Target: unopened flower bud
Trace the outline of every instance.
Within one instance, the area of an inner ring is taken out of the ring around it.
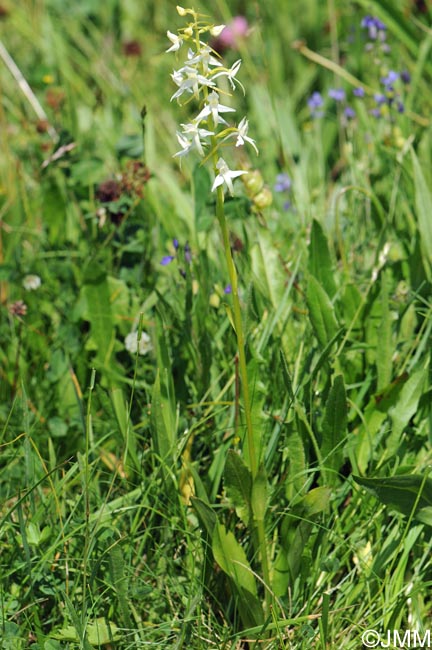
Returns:
[[[218,37],[225,28],[227,26],[223,25],[216,25],[218,26],[213,26],[210,30],[210,34],[214,37]]]
[[[260,209],[263,209],[270,206],[273,201],[273,197],[271,192],[268,188],[264,187],[259,193],[254,196],[253,201],[256,206]]]
[[[264,181],[260,171],[256,170],[252,170],[246,175],[242,179],[248,193],[252,196],[254,196],[259,193],[262,189],[264,185]]]

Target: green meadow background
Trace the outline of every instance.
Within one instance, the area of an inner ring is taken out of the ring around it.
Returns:
[[[236,196],[225,201],[234,258],[238,272],[260,475],[252,482],[244,447],[244,417],[224,253],[215,211],[211,174],[192,157],[178,165],[176,131],[192,110],[169,100],[176,89],[169,74],[183,61],[170,52],[166,34],[186,25],[168,0],[0,0],[0,646],[6,650],[153,649],[361,648],[363,631],[412,630],[422,637],[432,625],[431,571],[432,479],[428,477],[431,463],[432,93],[432,9],[430,3],[410,1],[277,0],[193,2],[211,22],[229,24],[234,16],[246,16],[249,32],[223,53],[228,66],[242,58],[239,78],[246,89],[229,98],[239,121],[245,114],[260,153],[233,151],[235,163],[251,173],[235,182]],[[271,584],[263,584],[254,528],[258,510],[264,523]],[[362,18],[375,15],[386,26],[385,39],[370,46]],[[307,101],[315,91],[323,97],[322,115],[312,113]],[[146,345],[139,355],[127,348],[144,333]],[[381,82],[391,70],[400,75],[390,91]],[[346,99],[337,103],[327,92],[344,88]],[[280,174],[290,178],[284,192],[274,188]],[[38,288],[25,288],[34,274],[42,280]],[[364,98],[351,93],[361,86]]]

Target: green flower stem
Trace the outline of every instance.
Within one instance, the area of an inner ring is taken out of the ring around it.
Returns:
[[[221,228],[227,265],[233,298],[233,312],[234,324],[237,340],[239,368],[243,398],[243,403],[246,421],[246,430],[249,458],[249,464],[253,481],[257,475],[258,467],[251,413],[251,406],[245,349],[245,343],[238,289],[238,282],[237,273],[232,255],[229,237],[229,232],[224,210],[224,192],[222,187],[218,187],[216,197],[216,215]],[[261,560],[262,577],[265,584],[265,612],[269,615],[272,602],[270,587],[270,577],[265,530],[264,520],[260,519],[255,521],[258,539],[258,544]]]
[[[237,340],[239,367],[243,397],[243,403],[246,421],[246,429],[249,457],[249,466],[254,480],[258,470],[251,412],[251,406],[246,362],[244,334],[242,322],[240,302],[238,294],[238,283],[237,274],[232,255],[229,237],[229,232],[224,210],[224,192],[221,186],[217,188],[216,201],[216,215],[221,228],[228,271],[232,291],[233,301],[233,314],[234,324]]]

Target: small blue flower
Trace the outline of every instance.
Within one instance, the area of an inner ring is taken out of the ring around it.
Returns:
[[[379,106],[384,104],[387,102],[387,98],[384,94],[380,93],[375,93],[374,96],[374,98],[376,102]]]
[[[404,113],[405,109],[403,102],[399,101],[397,103],[397,111],[400,113]]]
[[[323,105],[324,102],[322,96],[319,92],[315,91],[307,101],[308,106],[311,112],[311,116],[314,118],[319,118],[323,116],[323,111],[319,110]]]
[[[381,83],[385,86],[386,90],[393,90],[393,84],[399,79],[399,75],[396,71],[390,70],[386,76],[382,78],[381,79]]]
[[[173,241],[173,246],[175,250],[178,250],[179,246],[179,242],[177,238],[174,238]]]
[[[409,72],[407,70],[403,70],[400,75],[401,79],[404,84],[409,84],[411,80],[411,76]]]
[[[228,284],[224,289],[224,293],[227,294],[231,294],[232,292],[232,288],[231,284]]]
[[[292,184],[292,182],[289,176],[285,173],[282,173],[277,175],[276,179],[276,183],[274,185],[274,191],[277,192],[286,192],[290,191]]]
[[[353,89],[353,95],[357,97],[361,98],[365,96],[365,90],[361,87],[357,87]]]
[[[337,102],[341,102],[345,100],[345,93],[344,89],[340,88],[330,88],[328,92],[328,96],[333,99]]]
[[[356,112],[352,107],[348,106],[346,106],[344,110],[344,114],[347,119],[354,119],[356,116]]]
[[[367,29],[370,40],[374,41],[378,39],[385,40],[386,25],[376,17],[368,15],[362,19],[361,23],[361,27]]]
[[[171,255],[168,255],[163,257],[160,263],[160,265],[165,266],[169,265],[175,258],[175,257]]]

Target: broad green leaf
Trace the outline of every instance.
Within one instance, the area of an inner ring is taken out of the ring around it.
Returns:
[[[107,623],[104,618],[99,618],[91,622],[86,627],[87,645],[85,641],[83,647],[87,648],[91,647],[99,647],[103,645],[106,645],[111,642],[120,640],[122,636],[121,630],[112,622]],[[74,626],[68,626],[51,634],[51,637],[57,640],[68,641],[79,643],[80,639],[77,631]]]
[[[264,521],[266,511],[268,502],[268,480],[263,466],[261,466],[253,481],[252,488],[252,498],[251,496],[252,509],[254,516],[257,521]]]
[[[287,278],[281,261],[279,256],[279,252],[275,245],[269,232],[262,230],[259,234],[257,242],[251,247],[250,251],[251,265],[256,285],[261,292],[271,303],[275,309],[277,309],[285,291],[285,286]]]
[[[82,294],[86,305],[86,313],[91,327],[90,332],[92,342],[97,351],[96,360],[102,365],[108,365],[112,351],[114,342],[114,329],[109,289],[106,276],[102,273],[98,273],[96,268],[94,278],[88,273],[82,290]]]
[[[295,504],[295,511],[300,513],[307,518],[313,517],[323,512],[328,508],[332,492],[330,488],[325,486],[321,486],[311,490]]]
[[[426,181],[418,159],[412,148],[411,153],[413,165],[415,192],[415,196],[418,226],[422,243],[422,256],[429,270],[429,279],[431,274],[432,252],[432,221],[431,217],[432,193]]]
[[[306,298],[307,305],[309,310],[309,316],[316,336],[321,346],[325,347],[333,337],[335,337],[339,329],[334,312],[333,306],[326,292],[318,281],[313,275],[309,276]]]
[[[328,396],[326,404],[325,416],[322,426],[322,434],[321,453],[326,467],[337,472],[342,464],[342,442],[345,438],[347,421],[347,412],[346,395],[344,383],[342,375],[338,375],[335,379]],[[336,476],[332,471],[328,477],[333,484]]]
[[[251,473],[241,457],[234,450],[230,449],[227,453],[224,472],[224,484],[229,498],[236,510],[237,514],[247,526],[249,524],[251,512],[251,501],[252,479]]]
[[[399,397],[394,407],[390,410],[390,414],[392,422],[392,431],[387,441],[388,454],[395,452],[404,429],[408,424],[412,417],[416,414],[420,398],[423,392],[423,386],[427,371],[424,369],[420,369],[413,374],[404,384],[399,394]]]
[[[244,550],[235,538],[231,531],[227,531],[223,525],[218,523],[213,531],[212,547],[214,558],[221,568],[233,581],[238,590],[245,589],[256,597],[257,593],[255,579],[248,561]]]
[[[308,267],[309,271],[318,281],[325,290],[330,298],[333,298],[337,289],[334,276],[333,266],[326,237],[321,225],[318,221],[313,220],[309,248],[309,262]]]
[[[418,474],[412,474],[382,478],[368,478],[353,476],[354,480],[371,492],[384,504],[400,512],[406,516],[410,516],[414,512],[415,517],[424,523],[431,525],[432,500],[432,479],[426,477]]]

